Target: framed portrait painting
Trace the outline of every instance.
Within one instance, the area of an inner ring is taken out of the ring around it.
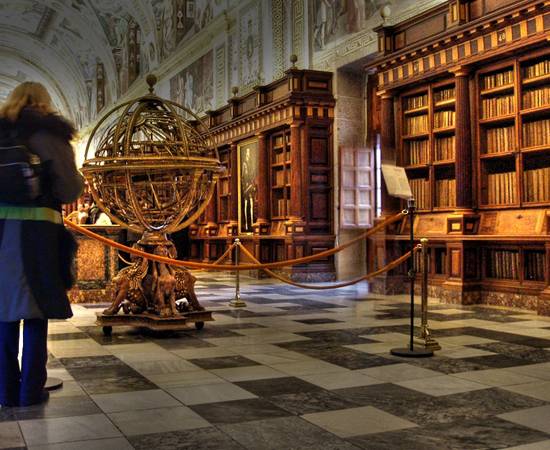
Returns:
[[[257,138],[240,143],[237,148],[238,154],[239,203],[239,233],[244,234],[251,234],[253,231],[253,226],[257,217],[258,183],[259,167],[258,152],[259,148]]]

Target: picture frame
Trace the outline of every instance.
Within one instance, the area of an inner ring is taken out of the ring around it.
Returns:
[[[237,145],[238,177],[238,212],[239,234],[253,234],[253,225],[257,218],[258,185],[259,169],[259,141],[256,137],[242,142]]]

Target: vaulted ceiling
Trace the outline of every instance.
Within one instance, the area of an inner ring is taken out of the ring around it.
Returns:
[[[25,80],[39,81],[47,86],[59,110],[70,117],[78,125],[85,125],[94,116],[96,107],[97,71],[100,64],[105,74],[104,104],[114,100],[127,88],[129,81],[121,76],[121,67],[126,59],[128,32],[130,25],[135,28],[139,42],[137,59],[143,72],[156,65],[157,29],[154,7],[160,0],[1,0],[0,8],[0,101],[2,101],[13,87]]]

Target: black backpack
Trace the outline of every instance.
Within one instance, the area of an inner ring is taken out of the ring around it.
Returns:
[[[0,202],[9,204],[22,205],[33,203],[41,196],[41,176],[42,168],[40,158],[19,142],[13,135],[0,139]]]

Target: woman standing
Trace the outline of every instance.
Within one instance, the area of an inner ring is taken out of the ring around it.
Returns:
[[[61,204],[75,201],[81,194],[84,186],[83,179],[76,167],[74,155],[70,142],[75,131],[73,127],[61,117],[55,114],[50,96],[45,88],[39,83],[25,82],[13,90],[4,105],[0,106],[0,151],[14,142],[25,147],[40,158],[42,164],[41,185],[41,194],[35,202],[23,205],[0,202],[0,405],[4,407],[11,406],[26,406],[46,401],[49,395],[44,389],[46,377],[48,319],[65,319],[71,317],[72,313],[66,292],[71,280],[70,271],[72,238],[64,228],[61,213]],[[20,329],[23,320],[23,347],[21,369],[18,361]]]

